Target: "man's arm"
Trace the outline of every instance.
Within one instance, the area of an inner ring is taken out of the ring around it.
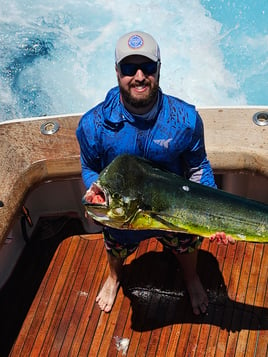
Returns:
[[[189,149],[183,156],[186,166],[186,175],[189,180],[212,187],[217,188],[215,183],[213,171],[210,164],[206,154],[204,138],[204,132],[203,123],[201,118],[197,112],[195,131],[194,129],[191,143]],[[225,232],[216,232],[215,234],[211,235],[210,240],[212,242],[216,242],[219,244],[226,244],[230,243],[234,245],[235,241],[230,235],[226,235]]]
[[[214,187],[216,188],[213,172],[205,150],[204,133],[203,123],[201,118],[197,112],[196,117],[195,127],[193,131],[191,140],[190,144],[188,148],[183,155],[183,159],[185,164],[185,173],[187,178],[192,181],[203,184],[207,186]]]
[[[76,131],[76,135],[80,146],[80,157],[82,172],[82,178],[85,185],[87,189],[92,185],[92,183],[96,181],[101,170],[101,161],[97,149],[97,145],[94,132],[95,132],[94,128],[91,128],[91,122],[93,121],[88,118],[84,119],[82,118]],[[83,120],[87,120],[84,124]]]

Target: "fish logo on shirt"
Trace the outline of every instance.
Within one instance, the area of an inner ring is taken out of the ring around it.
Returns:
[[[170,141],[172,141],[172,138],[168,138],[170,139],[161,139],[153,140],[153,142],[165,148],[168,148],[169,146]]]

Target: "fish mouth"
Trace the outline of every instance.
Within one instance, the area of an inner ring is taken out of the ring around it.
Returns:
[[[96,207],[106,207],[106,209],[109,205],[109,201],[110,201],[108,192],[97,184],[93,183],[91,186],[89,194],[87,192],[85,195],[82,199],[82,203],[87,206]]]

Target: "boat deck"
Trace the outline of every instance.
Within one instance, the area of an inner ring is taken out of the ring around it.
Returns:
[[[207,313],[199,317],[193,315],[177,263],[171,253],[162,250],[162,246],[153,238],[141,243],[137,251],[128,258],[124,267],[123,281],[112,312],[108,314],[100,311],[94,300],[108,273],[107,261],[101,234],[92,235],[73,235],[63,240],[59,245],[52,259],[25,319],[18,337],[10,353],[10,357],[19,356],[103,356],[197,356],[267,356],[268,350],[268,245],[239,242],[235,245],[223,246],[204,240],[200,250],[198,265],[199,274],[209,296],[209,307]],[[129,342],[126,353],[121,348]]]

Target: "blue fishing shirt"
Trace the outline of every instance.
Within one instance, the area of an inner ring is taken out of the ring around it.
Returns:
[[[96,181],[100,172],[117,156],[123,154],[130,154],[142,157],[158,163],[161,167],[196,182],[209,186],[216,187],[212,170],[205,151],[203,125],[202,120],[193,106],[177,98],[164,94],[159,89],[158,100],[158,105],[155,117],[149,121],[134,116],[126,110],[120,100],[119,88],[115,87],[109,91],[104,101],[83,115],[76,132],[80,147],[81,155],[82,177],[87,190],[95,180]],[[152,236],[157,236],[157,232],[143,231],[121,230],[106,227],[111,236],[120,243],[137,243]],[[161,237],[162,232],[158,232]]]
[[[158,163],[161,167],[196,182],[209,186],[215,187],[215,183],[213,173],[205,151],[203,125],[202,120],[193,106],[177,98],[164,94],[159,90],[158,106],[155,118],[151,120],[144,120],[137,118],[127,111],[120,100],[119,86],[109,91],[104,101],[83,115],[79,123],[76,133],[80,146],[82,173],[82,177],[87,190],[95,180],[96,181],[100,172],[117,156],[123,154],[130,154],[142,157]]]

